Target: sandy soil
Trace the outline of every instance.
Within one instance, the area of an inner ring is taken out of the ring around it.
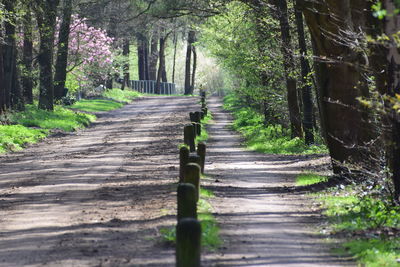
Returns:
[[[188,112],[197,110],[197,99],[182,97],[151,97],[138,100],[122,109],[102,114],[98,122],[88,129],[74,133],[50,138],[21,152],[0,156],[0,266],[10,267],[15,266],[174,266],[174,248],[160,242],[159,228],[175,224],[176,202],[176,184],[178,173],[178,144],[182,142],[182,127],[188,120]],[[203,180],[202,184],[213,190],[217,197],[212,200],[225,244],[216,252],[204,251],[203,266],[332,266],[351,265],[344,260],[332,257],[323,238],[315,231],[319,221],[318,213],[310,209],[310,203],[302,194],[288,191],[288,187],[292,186],[294,175],[304,168],[326,166],[326,159],[308,157],[263,155],[247,151],[241,146],[239,137],[227,128],[231,121],[229,115],[221,110],[217,99],[211,99],[210,106],[216,121],[210,128],[212,138],[209,142],[207,172],[212,178]]]
[[[208,188],[215,192],[216,198],[212,199],[216,218],[221,224],[221,232],[224,243],[223,247],[215,253],[208,253],[205,257],[205,264],[212,266],[352,266],[352,262],[332,256],[329,250],[333,244],[328,244],[324,236],[318,234],[321,220],[318,210],[312,209],[312,204],[309,198],[302,193],[296,193],[293,189],[295,176],[303,170],[314,168],[324,171],[327,169],[328,158],[319,156],[288,156],[266,155],[245,150],[241,144],[241,138],[229,129],[231,118],[229,114],[221,110],[221,104],[218,99],[212,98],[209,104],[216,123],[208,127],[211,138],[209,142],[207,172],[212,178],[206,183]]]
[[[178,170],[178,144],[182,142],[182,125],[188,122],[188,112],[195,108],[198,99],[179,97],[153,97],[138,100],[122,109],[103,114],[99,120],[88,129],[57,138],[50,138],[21,152],[0,156],[0,266],[155,266],[174,265],[174,249],[170,247],[165,248],[160,243],[158,228],[174,223],[175,192]]]

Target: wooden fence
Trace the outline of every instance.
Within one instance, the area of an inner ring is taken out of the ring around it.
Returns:
[[[157,82],[152,80],[131,80],[130,83],[130,87],[134,90],[143,93],[155,94],[156,86]],[[177,94],[176,85],[173,83],[162,83],[164,82],[160,83],[160,94],[164,95],[168,95]]]

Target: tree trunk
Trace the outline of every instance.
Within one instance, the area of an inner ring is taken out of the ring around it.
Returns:
[[[33,66],[33,49],[32,20],[32,16],[31,11],[27,10],[24,16],[23,21],[24,40],[23,41],[23,72],[21,76],[22,80],[23,93],[25,102],[29,104],[33,104],[33,72],[32,74]]]
[[[303,20],[303,16],[301,11],[298,6],[298,0],[295,0],[295,15],[298,37],[298,41],[300,56],[301,76],[302,88],[303,114],[303,123],[305,138],[305,143],[308,145],[314,143],[313,120],[313,103],[312,99],[311,86],[308,84],[307,79],[310,74],[310,68],[309,63],[307,57],[307,49],[304,30]]]
[[[37,18],[39,29],[40,41],[40,45],[38,59],[40,71],[39,86],[39,109],[52,110],[54,109],[54,94],[53,73],[52,69],[53,57],[53,52],[56,18],[57,12],[58,0],[47,0],[43,2],[38,0],[35,1],[38,2],[37,13]]]
[[[155,81],[157,78],[157,67],[158,59],[159,55],[158,46],[159,37],[157,31],[154,31],[153,35],[151,39],[151,45],[149,61],[149,79]]]
[[[168,81],[167,77],[166,68],[165,54],[166,42],[167,38],[165,37],[160,39],[160,62],[161,74],[161,78],[162,82],[163,82],[167,83]],[[162,42],[162,45],[161,44]],[[162,50],[161,48],[162,47]]]
[[[345,0],[326,0],[322,2],[307,2],[303,9],[305,18],[310,30],[314,48],[315,64],[318,81],[318,92],[321,110],[320,116],[332,160],[335,173],[353,177],[353,171],[360,168],[367,157],[361,148],[366,146],[371,140],[371,133],[365,128],[368,122],[363,121],[364,113],[359,107],[358,98],[366,94],[363,80],[360,69],[362,55],[345,42],[340,42],[336,40],[347,40],[349,36],[343,36],[347,33],[343,29],[347,31],[354,30],[350,3]]]
[[[125,86],[129,87],[130,80],[129,65],[129,61],[123,65],[123,76],[124,74],[123,82],[121,86],[121,90],[125,90]],[[129,60],[130,48],[130,43],[129,39],[125,39],[124,41],[123,48],[123,56]]]
[[[175,79],[176,65],[177,48],[177,34],[175,31],[173,40],[174,48],[173,62],[172,75],[172,83],[175,83]]]
[[[195,32],[191,30],[188,34],[187,49],[185,69],[185,77],[184,94],[187,95],[191,94],[191,66],[191,61],[192,49],[192,45],[194,42]]]
[[[282,50],[284,65],[286,83],[287,91],[287,96],[292,138],[297,137],[303,138],[303,134],[301,120],[300,110],[296,85],[296,81],[292,74],[295,67],[294,62],[291,41],[290,28],[288,18],[287,4],[286,0],[275,0],[274,5],[276,6],[279,19],[281,32]]]
[[[197,54],[196,47],[194,46],[192,46],[193,56],[193,66],[192,70],[191,85],[191,94],[195,93],[194,92],[195,85],[195,81],[197,65]]]
[[[54,86],[54,96],[55,100],[60,100],[64,95],[64,91],[67,74],[68,55],[69,47],[69,39],[70,29],[72,10],[72,0],[64,0],[64,5],[61,26],[60,24],[60,29],[58,39],[58,46],[56,63],[55,67]]]
[[[146,65],[145,58],[145,52],[143,39],[144,39],[142,34],[137,34],[137,44],[138,62],[138,68],[139,80],[145,80],[146,78],[146,70],[145,63]]]
[[[6,108],[5,101],[5,92],[4,73],[3,56],[3,44],[0,44],[0,114],[4,112]],[[2,37],[2,34],[0,30],[0,37]]]

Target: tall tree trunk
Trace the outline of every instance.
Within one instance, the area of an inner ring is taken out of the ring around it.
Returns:
[[[129,61],[126,61],[128,62],[124,64],[123,69],[123,73],[124,77],[123,82],[121,86],[121,89],[124,90],[126,85],[128,88],[129,86],[130,80],[129,65]],[[130,43],[129,39],[125,39],[124,41],[123,48],[123,55],[124,57],[129,59],[130,49]]]
[[[150,80],[149,69],[149,42],[147,37],[145,35],[143,44],[144,46],[143,50],[144,52],[144,74],[145,80]]]
[[[157,78],[157,66],[159,54],[158,45],[159,38],[158,33],[157,31],[154,31],[151,40],[151,45],[149,60],[149,79],[155,81]]]
[[[16,79],[15,74],[15,70],[14,65],[16,65],[17,52],[16,47],[15,34],[16,36],[15,22],[12,16],[10,20],[5,22],[5,36],[4,40],[5,42],[3,51],[4,73],[5,100],[5,108],[7,109],[12,107],[12,98],[13,92],[12,94],[14,79]],[[7,10],[12,15],[15,11],[15,2],[12,0],[3,1],[5,10]]]
[[[177,34],[178,33],[174,32],[174,36],[173,40],[174,50],[173,60],[172,75],[172,83],[175,83],[175,79],[176,65],[177,48]]]
[[[53,51],[56,19],[58,3],[58,0],[48,0],[44,1],[36,0],[37,4],[37,20],[39,28],[40,41],[40,45],[38,59],[40,69],[39,88],[39,109],[52,110],[54,109],[54,94],[53,73],[52,69],[53,57]]]
[[[307,81],[310,74],[310,68],[309,63],[307,57],[307,49],[304,30],[303,20],[303,16],[301,11],[298,5],[298,0],[295,0],[295,15],[298,37],[298,42],[300,54],[301,77],[302,87],[303,115],[303,123],[305,138],[305,143],[308,145],[314,143],[313,120],[313,103],[312,98],[311,87]]]
[[[193,58],[193,66],[192,70],[191,85],[191,94],[195,93],[194,92],[195,84],[196,73],[197,65],[197,54],[196,47],[194,46],[192,46]]]
[[[23,93],[24,97],[26,103],[31,104],[33,103],[33,71],[32,73],[33,67],[33,42],[32,27],[33,29],[32,22],[32,16],[31,11],[27,10],[24,16],[23,21],[23,29],[24,33],[23,46],[23,72],[21,76],[22,80]]]
[[[5,80],[4,73],[3,56],[3,44],[0,43],[0,114],[4,112],[6,108],[5,101]],[[2,37],[2,33],[0,30],[0,37]]]
[[[191,60],[192,50],[192,46],[194,42],[195,32],[192,30],[190,30],[188,34],[187,47],[186,59],[185,63],[185,77],[184,94],[187,95],[191,94],[192,90],[191,89]]]
[[[56,62],[55,68],[54,85],[54,96],[55,100],[60,100],[64,95],[64,91],[67,74],[68,55],[69,47],[69,42],[70,28],[72,12],[72,0],[64,0],[64,5],[63,10],[62,21],[60,27],[58,39],[58,46]]]
[[[139,80],[145,80],[145,58],[145,54],[143,42],[143,38],[142,34],[137,34],[137,45],[138,63],[138,70]]]
[[[291,126],[291,134],[293,138],[298,137],[303,138],[303,134],[298,96],[296,85],[296,81],[292,74],[294,67],[294,62],[291,41],[290,28],[288,20],[287,1],[285,0],[274,0],[274,4],[277,9],[277,11],[279,18],[281,32],[282,50],[284,65],[286,83],[287,91],[287,97],[289,113],[289,117]]]
[[[168,82],[166,70],[165,50],[166,46],[166,37],[162,38],[160,38],[160,60],[161,78],[162,82],[168,83],[166,82]],[[162,46],[162,50],[161,48]]]
[[[363,161],[366,157],[361,147],[365,147],[371,140],[371,134],[365,128],[368,122],[363,121],[364,113],[359,107],[358,98],[366,94],[363,80],[360,69],[364,56],[345,42],[338,42],[337,40],[346,40],[350,37],[344,34],[356,28],[352,19],[352,11],[351,2],[344,0],[326,0],[319,2],[305,2],[302,8],[313,42],[316,72],[318,81],[318,92],[321,110],[320,118],[323,123],[323,129],[332,160],[334,173],[352,177],[354,170],[362,167]]]

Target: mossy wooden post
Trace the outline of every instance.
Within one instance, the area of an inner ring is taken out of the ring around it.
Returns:
[[[199,154],[195,153],[191,153],[189,154],[188,163],[195,163],[199,165],[200,167],[201,165],[201,158]]]
[[[199,137],[201,134],[201,125],[200,125],[202,117],[201,116],[201,112],[195,112],[194,115],[195,122],[197,123],[196,132],[196,133]]]
[[[190,183],[182,183],[178,185],[177,194],[177,202],[178,206],[177,210],[178,210],[177,217],[178,223],[181,219],[189,217],[198,219],[197,218],[197,208],[196,193],[196,189],[194,185]]]
[[[194,126],[195,135],[198,136],[199,136],[198,131],[200,129],[201,125],[195,122],[192,122],[193,128]]]
[[[196,189],[196,201],[200,200],[199,199],[200,181],[200,174],[201,168],[198,163],[189,163],[185,166],[184,171],[184,183],[188,183],[193,184]],[[189,156],[189,160],[190,162],[190,158]]]
[[[201,227],[200,223],[197,219],[191,218],[184,218],[178,222],[176,229],[176,267],[200,267],[201,249]]]
[[[189,146],[190,152],[194,152],[196,148],[195,147],[195,133],[194,126],[192,125],[186,125],[184,128],[184,143]]]
[[[201,173],[204,174],[205,163],[206,151],[206,144],[204,142],[200,142],[198,145],[197,154],[199,155],[200,159],[200,160],[201,166],[200,164],[201,169]]]
[[[182,146],[179,151],[180,158],[180,162],[179,179],[179,183],[182,183],[184,180],[184,168],[189,162],[189,156],[190,152],[187,146]]]
[[[191,123],[192,122],[196,122],[195,117],[195,112],[190,112],[189,115]]]
[[[203,107],[202,110],[203,114],[204,112],[204,117],[208,115],[208,108],[207,107]]]

